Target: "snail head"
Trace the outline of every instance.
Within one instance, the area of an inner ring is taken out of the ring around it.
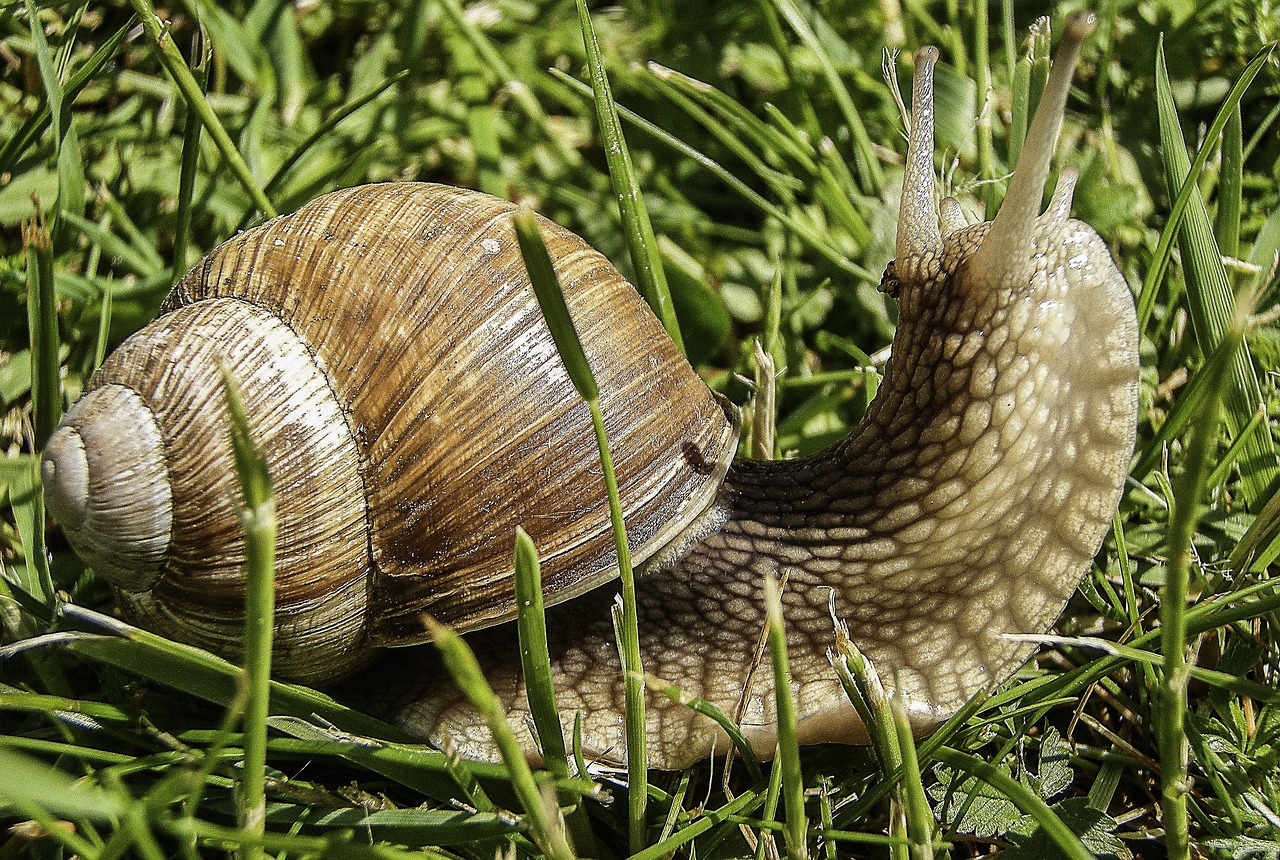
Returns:
[[[963,303],[992,313],[1018,299],[1042,295],[1055,274],[1066,273],[1068,281],[1079,247],[1068,217],[1077,174],[1071,167],[1063,170],[1047,209],[1041,215],[1040,206],[1065,109],[1067,94],[1082,44],[1097,25],[1092,13],[1077,13],[1067,20],[1064,34],[1043,95],[1000,210],[993,221],[967,225],[958,200],[948,197],[937,204],[934,174],[934,68],[938,58],[937,48],[925,47],[916,52],[909,140],[898,224],[895,259],[888,268],[881,288],[900,301],[904,322],[932,310],[935,325],[949,302]]]

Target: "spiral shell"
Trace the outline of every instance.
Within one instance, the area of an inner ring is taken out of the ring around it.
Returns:
[[[48,445],[43,466],[51,509],[86,562],[118,587],[124,608],[139,624],[191,643],[235,653],[243,620],[244,550],[219,367],[227,367],[249,406],[251,435],[267,457],[278,507],[277,665],[282,673],[308,681],[332,677],[360,664],[370,647],[423,641],[425,614],[466,631],[513,617],[512,542],[517,524],[531,534],[542,554],[548,603],[566,600],[616,575],[616,560],[590,414],[570,383],[533,296],[510,223],[511,204],[482,194],[430,184],[394,183],[341,190],[234,238],[213,251],[174,288],[157,319],[110,356]],[[632,545],[640,562],[669,545],[710,506],[735,451],[736,424],[683,359],[634,290],[605,259],[575,235],[539,220],[599,385]]]

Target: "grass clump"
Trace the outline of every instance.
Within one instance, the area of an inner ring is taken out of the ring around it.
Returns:
[[[269,711],[240,731],[224,709],[240,683],[236,666],[114,621],[109,594],[47,526],[36,485],[38,445],[112,345],[152,317],[175,275],[235,231],[338,187],[400,177],[451,182],[526,201],[585,238],[660,294],[663,279],[690,358],[713,387],[745,403],[757,338],[779,374],[768,453],[808,453],[845,434],[875,392],[875,355],[890,341],[894,310],[874,288],[892,251],[902,148],[895,92],[880,77],[881,52],[939,44],[937,127],[945,189],[976,219],[996,204],[1044,75],[1045,37],[1023,40],[1038,13],[1060,20],[1072,8],[983,7],[979,15],[951,4],[814,4],[789,0],[595,9],[590,57],[575,2],[177,3],[158,20],[146,2],[26,3],[0,7],[0,269],[0,392],[8,516],[1,523],[0,806],[7,852],[196,857],[213,852],[488,857],[497,852],[610,855],[975,856],[999,847],[1005,857],[1277,856],[1280,842],[1280,708],[1275,561],[1280,552],[1276,449],[1280,219],[1278,23],[1242,0],[1198,12],[1167,1],[1104,11],[1074,87],[1058,162],[1079,168],[1075,213],[1104,235],[1137,298],[1143,341],[1143,418],[1127,491],[1110,536],[1048,647],[1014,679],[917,744],[881,725],[882,756],[863,748],[807,748],[777,767],[702,765],[682,774],[651,773],[629,807],[618,775],[575,768],[572,737],[552,769],[516,778],[500,765],[458,762],[312,690],[271,681]],[[602,120],[625,135],[629,166],[599,142],[596,90],[607,79],[617,109]],[[246,766],[262,769],[261,828],[240,825]],[[616,196],[637,189],[646,215],[620,214]]]

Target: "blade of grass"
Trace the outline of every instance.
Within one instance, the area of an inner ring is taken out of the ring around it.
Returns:
[[[656,240],[622,130],[593,25],[584,0],[576,0],[598,120],[612,185],[619,204],[623,231],[637,279],[637,286],[683,356],[685,350]]]
[[[1199,515],[1220,422],[1223,383],[1242,346],[1245,321],[1238,309],[1236,322],[1225,333],[1204,373],[1209,377],[1208,393],[1192,426],[1182,473],[1175,479],[1174,503],[1168,526],[1165,584],[1160,601],[1162,669],[1157,728],[1161,767],[1161,802],[1168,855],[1175,860],[1189,860],[1190,848],[1187,800],[1188,792],[1188,750],[1184,724],[1190,675],[1187,657],[1187,606],[1191,545]]]
[[[521,656],[530,709],[540,743],[545,766],[558,778],[567,778],[569,774],[566,749],[553,686],[547,640],[540,563],[537,549],[532,539],[521,527],[517,526],[515,540],[515,589],[518,612],[518,627]]]
[[[793,56],[796,52],[788,41],[778,16],[778,11],[773,0],[758,0],[758,5],[769,33],[770,41],[785,73],[785,77],[794,93],[794,98],[798,104],[801,117],[800,121],[808,138],[817,139],[823,135],[822,126],[809,96],[805,80],[797,73]]]
[[[825,237],[821,231],[788,213],[769,201],[717,162],[629,109],[617,105],[618,115],[695,162],[713,174],[752,205],[779,222],[806,244],[836,267],[867,282],[878,283],[880,276],[849,259]],[[592,91],[589,86],[553,68],[552,73],[580,94],[590,96]]]
[[[1235,300],[1211,228],[1207,211],[1197,186],[1192,184],[1183,220],[1178,232],[1188,288],[1187,297],[1198,345],[1204,354],[1212,353],[1222,340],[1231,321]],[[1170,188],[1182,186],[1191,170],[1172,95],[1161,43],[1156,58],[1156,89],[1164,163]],[[1234,437],[1248,424],[1263,399],[1247,344],[1234,354],[1229,375],[1224,381],[1228,388],[1225,415],[1227,425]],[[1280,464],[1271,434],[1251,434],[1241,466],[1241,478],[1245,497],[1252,508],[1264,504],[1280,472]],[[1224,124],[1233,111],[1233,107],[1221,112]]]
[[[1194,192],[1198,195],[1198,183],[1204,166],[1216,143],[1248,88],[1270,58],[1275,46],[1267,45],[1245,68],[1232,86],[1204,137],[1204,141],[1189,168],[1171,172],[1170,163],[1186,164],[1186,151],[1179,132],[1176,136],[1178,152],[1168,152],[1169,144],[1164,143],[1165,114],[1170,114],[1170,121],[1176,126],[1176,109],[1168,84],[1167,72],[1157,74],[1157,101],[1160,111],[1162,130],[1162,145],[1166,151],[1166,175],[1181,172],[1181,180],[1169,183],[1179,188],[1136,302],[1140,331],[1146,331],[1149,318],[1155,304],[1156,292],[1163,278],[1171,257],[1173,241],[1178,237],[1187,208]],[[1157,58],[1158,70],[1164,68],[1162,48]]]
[[[1233,570],[1239,573],[1245,570],[1262,573],[1280,551],[1280,541],[1275,540],[1280,533],[1280,492],[1271,498],[1259,513],[1231,552],[1230,559]]]
[[[1016,164],[1024,144],[1028,127],[1047,83],[1051,61],[1051,35],[1048,17],[1042,17],[1031,25],[1025,43],[1025,52],[1016,69],[1013,84],[1012,118],[1009,142],[1008,164]]]
[[[60,147],[66,132],[67,117],[65,113],[62,86],[54,64],[34,0],[25,0],[25,4],[36,61],[41,80],[50,109],[50,117],[52,124],[55,150]]]
[[[979,193],[984,201],[987,217],[993,218],[998,209],[997,188],[995,183],[981,181],[996,176],[992,134],[993,94],[991,83],[988,4],[980,3],[974,6],[974,67],[976,88],[979,101],[979,112],[976,123],[977,151],[976,177],[980,182]]]
[[[23,469],[11,478],[8,489],[14,519],[27,564],[11,568],[15,571],[14,585],[30,596],[35,604],[28,608],[44,623],[50,621],[57,601],[56,593],[48,564],[45,537],[45,517],[39,460],[31,456]]]
[[[759,339],[754,339],[752,348],[754,387],[750,444],[751,455],[754,459],[767,460],[773,459],[776,455],[777,375],[773,358],[764,348]]]
[[[731,128],[702,106],[710,97],[709,86],[656,63],[651,63],[647,66],[653,77],[654,88],[680,110],[708,131],[712,137],[742,162],[768,185],[774,194],[787,199],[804,187],[804,182],[789,172],[776,169],[767,164],[762,154],[770,152],[776,132],[768,137],[755,127],[737,121]],[[721,98],[712,102],[733,101],[717,93]],[[695,99],[693,94],[702,94],[704,99]]]
[[[61,102],[65,105],[71,104],[88,83],[92,81],[113,56],[125,39],[133,24],[132,19],[95,48],[90,56],[69,78],[61,91]],[[36,110],[0,148],[0,174],[10,173],[17,161],[41,135],[52,119],[50,104],[46,100]]]
[[[581,163],[581,155],[552,127],[546,112],[530,87],[513,70],[500,51],[473,22],[468,19],[457,0],[438,0],[438,7],[469,43],[480,58],[492,71],[522,111],[535,125],[556,150],[559,157],[570,167]]]
[[[770,770],[768,782],[763,800],[763,808],[759,814],[759,819],[756,823],[760,831],[753,860],[762,860],[779,856],[774,840],[772,829],[776,829],[778,805],[782,798],[782,785],[784,769],[780,761],[776,761]],[[766,643],[768,638],[766,629],[764,638]]]
[[[95,346],[94,361],[90,370],[95,370],[102,365],[105,358],[110,334],[110,330],[113,308],[114,284],[110,279],[104,280],[99,313],[99,323]]]
[[[465,110],[466,136],[470,143],[474,159],[475,188],[498,197],[506,195],[506,179],[501,172],[501,148],[498,129],[499,121],[483,66],[472,45],[464,37],[444,40],[453,59],[456,81],[456,90]]]
[[[616,478],[600,405],[598,388],[565,302],[564,296],[532,212],[524,207],[515,214],[513,221],[525,264],[537,298],[567,372],[591,413],[607,492],[620,576],[622,615],[619,640],[625,695],[625,729],[627,744],[629,842],[632,855],[643,849],[646,835],[647,741],[644,693],[644,680],[639,644],[635,581]]]
[[[177,198],[177,207],[172,256],[172,278],[175,283],[187,272],[187,253],[192,215],[192,201],[198,165],[202,124],[197,112],[187,107],[182,143],[181,160]],[[193,77],[203,97],[206,88],[208,65],[211,54],[211,46],[202,26],[198,26],[192,42],[192,54],[195,59]]]
[[[902,803],[905,814],[909,856],[914,860],[931,860],[934,856],[933,846],[934,816],[925,794],[917,751],[910,724],[905,708],[900,699],[895,696],[889,699],[893,717],[893,726],[902,758]]]
[[[839,74],[829,53],[799,9],[791,0],[773,0],[773,4],[804,45],[810,50],[817,62],[829,89],[851,134],[854,159],[862,192],[870,196],[878,196],[884,185],[884,176],[865,126],[850,94]]]
[[[788,159],[795,163],[803,174],[812,174],[816,169],[812,144],[807,138],[800,137],[793,127],[765,121],[731,96],[708,83],[650,60],[646,67],[654,77],[665,84],[664,92],[677,91],[702,109],[700,116],[711,117],[717,128],[707,127],[721,140],[720,129],[726,129],[751,143],[768,162],[776,164]],[[803,179],[789,172],[778,170],[772,177],[787,188],[799,190],[805,185]],[[735,137],[735,151],[740,149],[736,144],[742,142]]]
[[[903,766],[903,754],[893,712],[876,669],[849,638],[847,625],[836,616],[833,593],[831,611],[835,629],[835,648],[827,655],[844,689],[865,727],[886,782],[894,785],[890,806],[889,835],[903,839],[889,849],[892,860],[908,860],[911,848],[907,837],[903,812],[902,787],[899,771]]]
[[[61,247],[64,241],[64,232],[59,215],[63,210],[82,216],[85,210],[85,190],[86,184],[78,137],[70,119],[68,107],[64,100],[62,77],[69,54],[74,47],[74,39],[80,13],[76,13],[63,34],[64,39],[58,61],[53,57],[33,0],[27,0],[26,7],[36,64],[49,105],[53,132],[54,161],[56,165],[58,194],[49,221],[49,230],[55,245]]]
[[[274,627],[274,584],[276,529],[275,499],[265,460],[252,441],[244,404],[230,372],[224,367],[222,371],[223,391],[231,426],[231,442],[242,500],[238,511],[245,534],[246,556],[246,580],[244,649],[245,661],[244,688],[244,756],[241,825],[247,832],[259,837],[265,832],[265,783],[267,722],[270,705],[270,673]],[[262,856],[260,846],[250,845],[243,856],[251,858]]]
[[[26,258],[28,325],[31,348],[31,384],[35,450],[42,450],[61,418],[62,406],[59,372],[59,336],[54,282],[52,240],[37,202],[36,216],[23,227],[23,240]]]
[[[977,778],[1001,793],[1020,810],[1032,817],[1069,860],[1095,860],[1094,856],[1046,803],[1032,791],[1003,770],[976,757],[947,746],[940,746],[931,753],[933,758]]]
[[[764,588],[769,650],[773,674],[777,725],[777,766],[782,772],[782,786],[786,815],[786,838],[787,856],[793,860],[806,860],[808,856],[807,833],[808,824],[804,803],[804,790],[796,728],[796,708],[789,670],[786,637],[779,586],[771,574],[764,577]]]
[[[529,706],[541,748],[544,765],[557,780],[568,780],[571,775],[559,712],[557,707],[548,649],[541,572],[538,551],[532,539],[521,527],[517,526],[515,541],[515,588],[518,612],[517,619],[520,649]],[[576,804],[566,817],[573,845],[578,852],[590,856],[598,856],[589,820],[582,804]],[[567,801],[566,796],[561,796],[562,807]]]
[[[751,789],[743,792],[719,809],[705,811],[685,826],[679,829],[667,840],[649,847],[631,856],[629,860],[656,860],[674,855],[678,848],[726,821],[732,820],[734,816],[746,814],[762,802],[762,797]]]
[[[535,841],[552,860],[567,860],[574,856],[566,840],[564,830],[553,814],[535,780],[499,700],[485,678],[471,649],[459,635],[448,627],[427,617],[426,624],[447,668],[462,691],[484,720],[510,774],[512,789],[526,812]]]
[[[155,49],[158,58],[179,89],[186,101],[189,109],[195,111],[236,178],[257,207],[266,218],[275,217],[278,213],[257,182],[250,169],[206,99],[190,69],[173,42],[165,26],[160,21],[150,0],[129,0],[142,25],[144,31]]]
[[[409,74],[408,70],[403,70],[391,76],[369,92],[350,101],[339,108],[315,129],[303,142],[299,144],[281,164],[264,187],[265,194],[271,195],[278,190],[289,173],[317,144],[329,138],[335,128],[349,117],[376,99],[389,89],[404,80]]]
[[[1219,174],[1217,208],[1214,225],[1214,231],[1220,251],[1227,257],[1237,257],[1239,253],[1239,240],[1244,162],[1243,151],[1243,135],[1240,105],[1238,101],[1231,110],[1223,132],[1222,144],[1221,169]]]

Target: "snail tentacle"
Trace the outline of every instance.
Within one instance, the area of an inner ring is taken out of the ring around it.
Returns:
[[[1031,259],[1030,251],[1035,221],[1039,212],[1052,157],[1056,147],[1074,70],[1084,42],[1098,25],[1094,13],[1075,13],[1067,19],[1064,36],[1050,70],[1050,74],[1002,204],[981,246],[973,256],[972,267],[979,271],[1005,274],[1013,284],[1022,282],[1030,271]]]
[[[934,167],[934,126],[933,78],[939,50],[929,45],[915,52],[915,75],[912,92],[912,109],[908,147],[899,214],[896,244],[897,274],[899,278],[922,278],[936,270],[937,258],[942,246],[935,192]]]

